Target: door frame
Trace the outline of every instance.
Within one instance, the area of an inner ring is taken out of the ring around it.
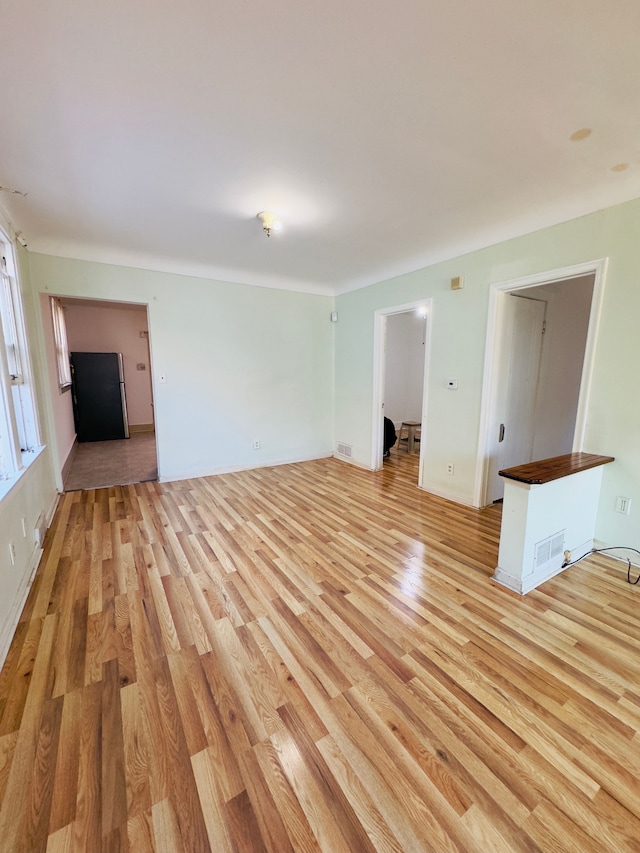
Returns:
[[[495,376],[492,388],[494,405],[491,413],[493,418],[489,427],[490,445],[490,457],[487,461],[487,478],[484,504],[488,505],[504,496],[504,480],[498,476],[498,470],[531,461],[535,437],[537,403],[540,395],[541,369],[544,333],[548,303],[529,294],[519,299],[517,290],[502,295],[499,301],[498,339],[496,346],[498,357],[494,362]],[[506,427],[503,444],[497,434],[500,430],[499,422]],[[520,360],[527,353],[526,366]],[[518,404],[527,406],[527,412],[520,409]]]
[[[150,310],[151,306],[149,302],[140,302],[132,299],[87,295],[62,291],[51,292],[40,290],[35,295],[39,310],[36,312],[40,350],[40,361],[44,377],[50,376],[49,364],[53,364],[55,354],[49,345],[49,338],[45,331],[50,321],[49,297],[56,297],[62,300],[88,304],[95,303],[107,306],[129,306],[133,305],[146,311],[148,335],[147,339],[149,355],[149,373],[153,411],[154,429],[156,441],[156,460],[158,472],[158,481],[160,481],[160,448],[155,400],[154,375],[152,349],[152,332]],[[44,393],[46,401],[44,412],[50,443],[53,449],[54,477],[56,488],[60,495],[64,493],[65,468],[71,462],[76,439],[64,462],[60,461],[59,437],[53,402],[53,393],[50,381],[46,379],[44,383]],[[71,397],[69,393],[66,404],[71,408]]]
[[[493,441],[490,431],[497,399],[496,390],[497,360],[499,355],[500,325],[502,318],[502,301],[506,295],[520,290],[593,274],[594,282],[580,386],[572,451],[577,452],[583,449],[586,426],[586,419],[594,369],[597,337],[601,315],[608,258],[602,258],[596,260],[505,281],[492,283],[490,288],[479,435],[473,505],[477,507],[485,507],[489,476],[489,466]]]
[[[370,468],[375,472],[383,468],[383,424],[381,412],[383,416],[386,352],[387,317],[391,315],[414,312],[421,308],[426,310],[425,321],[425,346],[423,372],[422,407],[421,421],[423,425],[421,433],[418,487],[422,487],[422,463],[425,444],[425,431],[429,377],[432,304],[431,297],[404,304],[376,310],[374,314],[373,359],[372,431],[371,456]]]

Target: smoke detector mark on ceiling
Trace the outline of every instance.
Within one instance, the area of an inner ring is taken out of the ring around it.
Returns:
[[[575,142],[584,140],[590,136],[593,131],[589,128],[583,128],[576,131],[570,136],[570,140]]]

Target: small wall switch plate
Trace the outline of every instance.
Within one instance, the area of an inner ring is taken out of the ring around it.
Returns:
[[[457,390],[458,388],[458,383],[457,379],[448,379],[446,385],[446,387],[450,390]]]
[[[336,311],[332,311],[330,315],[331,322],[335,323],[338,322],[338,314]]]
[[[158,381],[161,383],[165,383],[167,382],[167,378],[166,373],[160,373],[158,377]]]

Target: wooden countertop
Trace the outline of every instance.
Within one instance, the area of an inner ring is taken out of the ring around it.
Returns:
[[[614,457],[579,452],[572,453],[513,467],[499,471],[499,475],[506,478],[529,484],[542,484],[614,461]]]

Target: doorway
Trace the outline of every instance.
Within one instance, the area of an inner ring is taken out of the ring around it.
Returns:
[[[429,324],[431,300],[424,300],[377,311],[374,316],[374,390],[373,399],[371,468],[379,471],[383,466],[383,420],[385,416],[391,420],[398,431],[403,421],[410,421],[420,425],[425,424],[426,383],[428,360]],[[416,435],[421,439],[415,442],[415,448],[419,447],[418,486],[422,483],[422,460],[425,430],[414,426],[412,436]],[[400,444],[399,439],[392,452],[397,454]],[[403,452],[408,453],[411,444],[407,441],[407,449]]]
[[[486,352],[481,435],[477,472],[475,506],[485,506],[502,498],[504,481],[497,475],[500,469],[582,450],[586,415],[606,264],[601,261],[492,286]]]
[[[100,396],[99,404],[88,410],[95,421],[95,429],[78,433],[78,410],[79,385],[57,395],[54,416],[54,425],[59,452],[61,485],[65,491],[123,485],[157,478],[157,453],[150,362],[150,349],[147,305],[62,296],[57,299],[63,309],[69,352],[85,360],[118,357],[119,395],[122,399],[116,411],[110,412],[119,425],[115,431],[103,430],[100,425],[108,399]],[[44,320],[50,314],[49,299],[43,295],[42,308]],[[92,402],[89,394],[84,400],[87,405]],[[108,398],[110,405],[115,398],[113,393]],[[91,440],[94,435],[98,438],[111,440]]]

